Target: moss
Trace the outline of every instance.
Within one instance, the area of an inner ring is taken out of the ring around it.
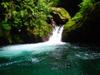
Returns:
[[[58,14],[59,15],[61,19],[70,19],[71,17],[67,11],[68,10],[63,9],[65,8],[59,7],[52,7],[51,9],[54,14]]]
[[[90,14],[92,7],[93,9],[94,4],[94,0],[82,0],[84,1],[80,3],[82,4],[78,5],[80,6],[80,10],[74,15],[75,16],[71,18],[65,25],[65,30],[68,32],[77,28],[81,27],[85,21],[88,17],[87,16],[89,12]]]

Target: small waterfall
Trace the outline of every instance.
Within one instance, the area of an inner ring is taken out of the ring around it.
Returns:
[[[53,30],[52,34],[49,39],[48,43],[55,44],[59,44],[63,42],[61,42],[62,36],[62,34],[64,26],[55,26],[55,28]]]
[[[55,45],[67,44],[61,41],[63,29],[64,26],[55,26],[55,28],[53,30],[52,34],[49,39],[49,41],[45,42],[38,43],[34,44],[27,44],[17,45],[7,46],[0,48],[0,57],[5,57],[18,56],[23,54],[23,52],[26,53],[23,51],[32,51],[32,54],[36,54],[45,52],[55,50],[56,46]]]

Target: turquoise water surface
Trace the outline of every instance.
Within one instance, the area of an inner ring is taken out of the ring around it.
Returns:
[[[40,46],[35,48],[33,47],[32,46],[31,50],[27,48],[27,50],[18,50],[20,51],[14,50],[2,50],[2,48],[1,47],[0,54],[0,75],[100,75],[100,57],[99,48],[84,47],[80,47],[67,44],[63,44],[61,45],[56,45]],[[34,51],[35,50],[37,51]]]

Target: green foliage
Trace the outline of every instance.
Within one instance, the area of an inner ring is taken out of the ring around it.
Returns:
[[[1,28],[5,31],[7,31],[11,30],[11,26],[5,21],[3,21],[2,24],[3,24]]]
[[[93,0],[83,0],[79,6],[80,6],[80,10],[76,13],[74,17],[72,17],[72,19],[68,21],[69,22],[65,24],[65,29],[68,31],[70,31],[79,27],[83,24],[86,19],[88,14],[90,13],[92,8],[93,8],[95,1]]]
[[[88,13],[88,10],[89,12],[92,7],[94,3],[94,0],[83,0],[83,2],[79,5],[81,9],[80,10],[77,14],[76,12],[76,16],[75,14],[74,19],[81,18],[85,15],[82,14]]]
[[[46,35],[49,31],[50,33],[50,28],[48,24],[46,22],[48,16],[50,16],[50,11],[51,11],[50,9],[51,7],[56,5],[59,0],[3,0],[1,3],[1,7],[0,7],[3,11],[2,12],[3,14],[1,15],[4,15],[4,19],[3,17],[2,20],[0,24],[0,30],[6,31],[10,31],[13,27],[17,29],[21,29],[21,28],[25,27],[27,31],[27,28],[30,28],[32,30],[34,29],[35,32],[32,34],[35,34],[37,36],[41,36]],[[48,29],[45,29],[46,28]]]
[[[47,17],[51,17],[50,12],[51,12],[51,8],[52,6],[56,6],[60,0],[3,0],[2,2],[1,0],[0,7],[0,15],[2,15],[2,17],[0,17],[1,18],[0,21],[0,37],[3,37],[11,43],[12,43],[17,40],[17,42],[24,39],[19,39],[21,38],[19,34],[15,34],[18,36],[16,38],[16,36],[12,34],[12,32],[15,33],[17,32],[18,33],[25,31],[26,35],[30,35],[31,34],[37,37],[42,37],[47,35],[51,30],[51,28],[47,22]],[[11,40],[16,39],[13,41]],[[15,32],[12,31],[15,30]]]

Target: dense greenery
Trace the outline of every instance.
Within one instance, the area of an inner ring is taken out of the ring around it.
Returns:
[[[47,27],[47,23],[44,21],[46,20],[48,15],[49,15],[50,11],[49,12],[49,7],[53,5],[53,2],[58,1],[56,0],[52,2],[51,0],[48,1],[44,0],[22,0],[24,1],[20,0],[18,0],[14,1],[16,0],[8,1],[10,0],[6,0],[2,2],[1,5],[3,9],[4,10],[2,15],[4,15],[4,18],[1,23],[1,27],[0,28],[1,28],[6,31],[12,30],[11,29],[11,27],[15,27],[19,29],[20,29],[24,26],[31,28],[35,28],[34,33],[34,34],[38,34],[41,35],[40,36],[44,34],[45,33],[42,33],[40,34],[36,32],[39,30],[47,31],[49,29],[44,28]]]
[[[0,30],[0,36],[4,37],[5,35],[9,41],[10,42],[12,42],[12,39],[10,39],[14,36],[11,33],[12,30],[15,29],[19,32],[23,31],[21,30],[23,29],[28,32],[36,36],[41,36],[39,37],[46,35],[50,32],[51,29],[47,22],[46,23],[47,17],[50,17],[50,10],[51,6],[56,6],[56,4],[60,1],[58,0],[47,0],[49,1],[43,0],[22,0],[24,1],[20,0],[3,0],[0,5],[0,9],[2,9],[2,13],[1,11],[0,13],[2,16],[1,15]]]
[[[19,42],[17,43],[23,42],[23,38],[21,38],[25,36],[36,37],[43,37],[48,35],[48,33],[50,33],[52,28],[48,22],[48,17],[49,19],[53,17],[54,16],[50,13],[52,12],[56,12],[61,19],[67,19],[67,18],[69,19],[67,23],[65,25],[65,31],[69,32],[70,31],[79,27],[87,20],[89,14],[93,11],[94,11],[95,7],[100,2],[96,0],[82,0],[82,2],[78,5],[80,8],[80,10],[71,18],[69,13],[62,7],[57,7],[58,4],[60,4],[61,0],[22,0],[24,1],[20,0],[2,0],[0,3],[0,39],[4,39],[5,41],[5,39],[10,43],[14,43]]]
[[[69,20],[65,25],[65,30],[67,30],[67,32],[68,32],[77,28],[81,27],[84,23],[84,21],[85,23],[87,19],[91,17],[88,16],[91,15],[92,12],[95,12],[95,10],[94,10],[97,5],[99,2],[100,1],[90,0],[81,0],[83,1],[79,4],[80,10],[73,16],[75,17],[71,17],[73,18]],[[98,10],[100,9],[95,9]]]

